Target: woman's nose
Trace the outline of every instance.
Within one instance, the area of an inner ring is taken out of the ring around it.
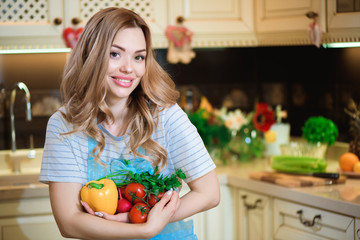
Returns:
[[[123,72],[129,73],[133,71],[133,68],[131,59],[126,57],[127,58],[123,58],[123,60],[121,64],[120,70]]]

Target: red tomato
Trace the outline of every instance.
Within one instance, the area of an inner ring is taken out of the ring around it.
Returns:
[[[146,204],[142,202],[138,202],[140,203],[136,203],[131,209],[129,214],[129,218],[132,223],[143,223],[147,221],[147,217],[149,212],[150,212],[150,209],[147,204]]]
[[[127,185],[125,189],[125,197],[133,204],[141,202],[144,202],[146,194],[144,185],[137,183],[131,183]]]
[[[150,196],[148,199],[148,203],[150,207],[152,207],[158,202],[159,202],[162,197],[163,197],[164,193],[165,192],[158,192],[160,193],[156,196],[152,194]]]

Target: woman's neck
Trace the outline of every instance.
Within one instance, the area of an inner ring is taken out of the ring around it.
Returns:
[[[128,124],[127,114],[128,112],[128,108],[125,101],[119,101],[108,106],[113,115],[114,119],[113,123],[108,117],[103,123],[103,126],[113,135],[118,137],[124,135],[125,132]]]

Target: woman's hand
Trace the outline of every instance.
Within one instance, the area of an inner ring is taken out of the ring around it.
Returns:
[[[154,206],[150,211],[149,215],[148,216],[146,224],[148,228],[148,232],[153,234],[156,233],[154,236],[161,232],[161,231],[171,220],[175,214],[180,205],[180,200],[179,196],[177,192],[172,190],[167,192],[166,192],[160,201],[156,204]]]
[[[120,213],[113,215],[109,214],[105,212],[94,212],[86,202],[81,201],[82,206],[83,206],[87,213],[109,220],[121,222],[129,222],[129,213]]]
[[[163,220],[163,224],[161,223],[159,224],[164,226],[170,222],[171,218],[174,216],[176,211],[179,207],[181,201],[177,192],[173,191],[168,191],[162,198],[151,210],[148,217],[149,222],[152,218],[158,225],[160,220]],[[96,216],[109,220],[121,222],[129,222],[129,212],[125,213],[120,213],[113,215],[109,214],[105,212],[96,212],[85,202],[81,201],[82,206],[83,206],[87,213]]]

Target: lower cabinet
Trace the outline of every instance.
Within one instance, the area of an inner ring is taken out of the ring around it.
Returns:
[[[194,230],[199,240],[231,240],[236,239],[235,232],[236,227],[235,224],[234,219],[236,219],[236,189],[226,184],[220,184],[221,198],[219,205],[215,208],[209,210],[195,215],[185,220],[193,220],[194,224]],[[188,187],[184,184],[181,192],[181,196],[185,194],[189,191]]]
[[[272,200],[271,198],[261,194],[243,190],[238,190],[237,194],[238,206],[237,212],[238,214],[237,221],[237,226],[236,231],[237,239],[242,240],[268,240],[272,239],[272,216],[271,212]]]
[[[0,201],[0,240],[33,240],[46,240],[53,239],[51,240],[63,239],[58,229],[51,210],[49,198],[33,198],[29,199]]]
[[[300,239],[332,239],[353,240],[354,236],[355,218],[350,217],[303,205],[278,199],[274,199],[274,239],[282,239],[286,240],[291,239],[295,240]]]
[[[191,217],[194,222],[194,228],[199,240],[290,240],[350,240],[360,240],[360,219],[316,208],[296,202],[286,200],[256,192],[234,187],[225,183],[220,185],[221,193],[221,201],[218,207]],[[188,190],[185,186],[182,192],[185,194]]]

